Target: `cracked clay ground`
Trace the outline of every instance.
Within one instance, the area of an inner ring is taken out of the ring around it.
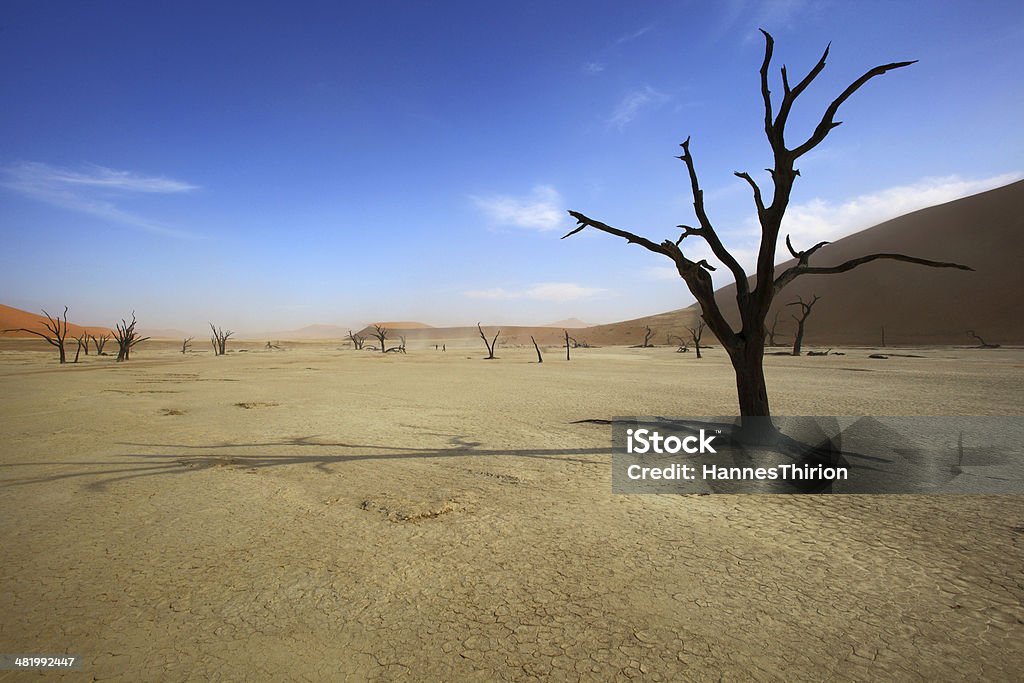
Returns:
[[[610,493],[609,427],[572,421],[634,414],[714,415],[734,412],[731,374],[719,349],[700,362],[665,349],[588,349],[566,364],[553,349],[544,365],[530,363],[533,349],[501,350],[497,361],[483,362],[476,347],[383,356],[305,345],[277,352],[190,355],[144,346],[126,365],[92,357],[77,366],[58,367],[49,353],[0,349],[0,595],[0,653],[81,654],[80,672],[0,672],[0,680],[431,680],[1020,680],[1024,671],[1024,498],[1005,496],[623,496]],[[777,414],[886,415],[1021,414],[1024,351],[921,350],[925,358],[867,359],[865,350],[824,358],[768,358],[769,385]]]

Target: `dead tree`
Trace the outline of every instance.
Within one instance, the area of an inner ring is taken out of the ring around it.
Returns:
[[[88,355],[88,338],[89,336],[87,332],[83,332],[81,335],[75,338],[77,345],[75,357],[73,363],[77,363],[81,353],[84,349],[86,355]]]
[[[121,362],[129,360],[131,351],[135,345],[149,339],[149,337],[140,337],[135,329],[137,323],[134,311],[132,313],[132,321],[129,323],[124,319],[119,323],[115,325],[115,330],[114,337],[118,344],[119,350],[116,361]]]
[[[42,311],[48,320],[43,323],[46,331],[41,331],[24,328],[13,328],[5,330],[5,332],[20,331],[35,335],[44,339],[50,344],[58,349],[59,353],[59,364],[66,364],[66,354],[64,345],[68,332],[68,326],[66,318],[68,308],[66,305],[62,317],[56,317],[49,314],[44,310]]]
[[[189,337],[184,339],[182,343],[181,352],[184,356],[190,348],[193,337]]]
[[[380,342],[380,349],[382,353],[386,352],[386,348],[385,341],[390,330],[386,328],[376,324],[374,325],[375,331],[373,334]]]
[[[793,349],[791,355],[796,356],[801,355],[802,342],[805,330],[805,323],[810,314],[813,307],[820,298],[816,295],[808,302],[804,302],[801,296],[796,301],[785,304],[788,306],[799,306],[801,310],[798,317],[797,315],[792,316],[797,323],[797,328],[794,341]]]
[[[406,354],[406,341],[404,336],[400,336],[400,345],[392,347],[387,349],[387,352],[392,352]]]
[[[481,325],[478,321],[478,330],[480,335],[484,342],[488,352],[488,355],[486,359],[495,359],[494,353],[496,342],[501,330],[499,328],[492,341],[488,342],[488,340],[482,329]]]
[[[531,334],[531,340],[535,348],[538,358],[538,363],[543,363],[543,358],[540,349],[535,339]]]
[[[103,349],[104,349],[106,342],[110,340],[111,336],[109,333],[105,333],[100,336],[91,335],[91,337],[97,356],[104,355]]]
[[[567,330],[563,330],[565,337],[566,359],[568,362],[570,359],[570,338]]]
[[[772,347],[776,346],[776,330],[779,323],[779,319],[781,315],[781,309],[776,311],[772,324],[767,330],[767,346]]]
[[[226,345],[227,341],[235,332],[228,330],[226,331],[222,328],[216,327],[213,323],[209,323],[213,334],[211,341],[215,351],[215,355],[220,356],[225,355],[226,351]]]
[[[1001,344],[991,344],[986,342],[977,334],[972,330],[967,330],[967,334],[975,339],[979,342],[978,348],[986,348],[990,349],[999,348]]]
[[[688,344],[682,337],[678,335],[669,335],[667,339],[668,344],[671,345],[673,338],[678,340],[677,347],[677,353],[686,353],[690,350],[688,348]]]
[[[72,363],[77,363],[82,352],[84,350],[87,357],[89,354],[89,335],[87,331],[83,331],[75,340],[77,344],[75,357]]]
[[[651,347],[650,340],[654,333],[654,332],[649,326],[645,326],[645,332],[643,341],[640,348],[646,348]]]
[[[363,336],[354,334],[350,329],[348,332],[348,336],[353,345],[354,350],[362,350],[364,343],[365,339]]]
[[[680,225],[678,238],[656,242],[628,231],[613,227],[575,211],[568,212],[579,224],[562,239],[590,227],[624,239],[668,258],[702,308],[702,317],[729,354],[736,378],[742,438],[753,442],[772,441],[778,432],[769,419],[771,414],[763,368],[766,317],[774,299],[784,287],[800,276],[843,273],[870,262],[885,259],[933,267],[973,270],[961,264],[934,261],[895,253],[876,253],[849,260],[834,266],[811,266],[810,259],[829,242],[821,242],[803,251],[796,251],[787,236],[786,244],[796,263],[776,274],[776,254],[781,226],[798,173],[796,161],[818,146],[839,123],[835,117],[841,105],[870,80],[889,71],[911,65],[911,61],[890,63],[870,69],[852,83],[828,105],[812,133],[798,144],[787,144],[784,131],[792,109],[797,99],[824,69],[828,48],[807,75],[792,85],[784,65],[781,71],[782,96],[776,111],[769,85],[769,72],[774,46],[774,39],[764,30],[765,51],[760,70],[760,87],[764,111],[764,131],[772,151],[773,165],[768,170],[773,187],[767,198],[757,183],[748,173],[738,171],[734,174],[750,186],[761,232],[755,272],[752,280],[732,252],[725,247],[705,208],[704,199],[688,137],[681,145],[683,153],[678,158],[685,164],[698,226]],[[680,245],[685,238],[693,236],[705,241],[716,259],[730,271],[736,286],[735,296],[740,320],[739,329],[732,328],[716,301],[710,272],[716,268],[705,260],[694,261],[684,255]]]
[[[699,319],[695,327],[686,326],[686,328],[690,334],[692,341],[694,345],[697,359],[702,359],[700,340],[706,327],[706,325],[703,319]]]

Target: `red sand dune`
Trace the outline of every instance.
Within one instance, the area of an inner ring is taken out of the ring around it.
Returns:
[[[0,337],[17,338],[38,338],[37,336],[27,332],[21,331],[17,328],[25,328],[42,332],[47,332],[45,325],[48,319],[41,313],[37,314],[0,304]],[[83,332],[94,335],[111,334],[111,330],[105,327],[95,326],[82,326],[69,321],[67,325],[68,332],[67,336],[68,340],[81,335]],[[48,311],[51,316],[63,318],[64,306]]]

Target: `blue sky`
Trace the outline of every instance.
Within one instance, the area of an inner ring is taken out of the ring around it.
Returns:
[[[746,257],[757,244],[747,186],[732,171],[749,170],[764,186],[771,153],[764,138],[757,70],[764,54],[759,25],[774,33],[777,66],[802,75],[832,40],[827,69],[799,101],[788,128],[791,142],[808,134],[824,108],[849,82],[874,65],[909,58],[921,62],[874,80],[839,111],[844,124],[804,160],[786,228],[798,244],[840,236],[907,211],[1008,183],[1024,171],[1023,9],[1019,2],[518,2],[229,3],[23,2],[0,5],[0,302],[31,310],[69,305],[75,321],[108,324],[135,309],[143,326],[201,330],[208,319],[235,330],[285,330],[317,322],[357,326],[374,319],[415,319],[433,324],[542,323],[572,316],[605,323],[686,306],[693,300],[658,256],[590,230],[563,242],[569,208],[654,238],[675,237],[674,225],[693,221],[684,165],[672,156],[688,134],[712,216],[727,244]]]

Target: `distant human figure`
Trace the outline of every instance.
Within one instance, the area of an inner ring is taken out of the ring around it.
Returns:
[[[445,352],[446,352],[446,345],[443,344],[442,347],[442,351]]]

